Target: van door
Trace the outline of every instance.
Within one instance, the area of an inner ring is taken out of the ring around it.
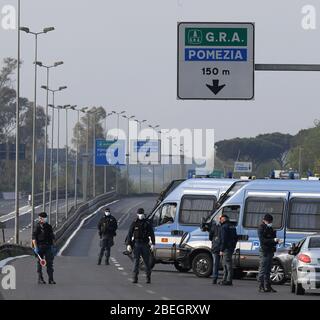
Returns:
[[[152,222],[154,229],[156,241],[156,252],[155,254],[156,258],[161,260],[166,259],[171,259],[171,253],[173,244],[174,244],[180,240],[174,232],[177,228],[176,225],[177,225],[176,221],[177,203],[175,202],[170,202],[166,203],[163,203],[154,213],[150,218]]]
[[[257,231],[263,219],[264,215],[268,213],[273,216],[273,227],[277,232],[277,237],[283,238],[283,233],[285,222],[285,213],[287,209],[287,202],[288,194],[287,192],[275,193],[270,192],[266,193],[259,193],[255,192],[252,194],[249,192],[245,200],[242,221],[241,233],[249,236],[249,240],[247,241],[240,242],[240,260],[242,268],[254,269],[258,268],[259,262],[259,255],[260,243]]]
[[[182,234],[185,232],[191,232],[202,225],[203,219],[209,218],[215,208],[217,200],[217,197],[213,195],[184,195],[181,200],[178,218],[177,228],[176,232]]]

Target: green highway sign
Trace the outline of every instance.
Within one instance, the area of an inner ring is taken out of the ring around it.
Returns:
[[[185,28],[185,45],[188,46],[231,46],[229,45],[236,46],[247,46],[247,28]]]
[[[178,24],[178,76],[177,95],[178,99],[193,100],[249,100],[254,98],[254,23],[248,23],[183,22],[182,22]]]

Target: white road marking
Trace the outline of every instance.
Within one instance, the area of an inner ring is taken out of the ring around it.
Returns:
[[[118,270],[123,271],[125,269],[122,267],[118,267]]]
[[[71,241],[75,236],[81,228],[86,221],[95,215],[103,208],[110,205],[115,203],[119,201],[120,200],[116,200],[104,205],[99,208],[91,214],[85,218],[81,221],[78,227],[71,235],[67,240],[63,247],[60,250],[57,255],[57,256],[61,256],[63,252],[69,245]]]
[[[161,297],[161,300],[170,300],[170,298],[165,297]]]
[[[5,265],[11,261],[16,260],[14,259],[19,259],[27,257],[29,257],[29,255],[21,255],[23,256],[19,256],[7,258],[3,260],[0,261],[0,269],[2,269]]]
[[[146,290],[147,293],[151,294],[155,294],[155,292],[151,290]]]

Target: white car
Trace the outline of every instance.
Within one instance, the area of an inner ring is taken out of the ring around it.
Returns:
[[[292,293],[299,295],[305,294],[306,290],[315,290],[320,289],[320,234],[306,237],[305,239],[301,241],[299,246],[292,248],[291,253],[294,257],[292,263],[291,285],[291,289]]]

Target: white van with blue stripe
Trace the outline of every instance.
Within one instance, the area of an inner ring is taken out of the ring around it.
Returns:
[[[199,178],[186,180],[176,187],[153,211],[147,218],[151,221],[155,231],[156,243],[154,254],[154,263],[159,263],[174,264],[177,270],[182,271],[186,271],[191,268],[186,269],[177,262],[177,256],[179,256],[179,251],[178,247],[184,233],[191,232],[199,227],[204,217],[210,216],[216,209],[220,205],[229,197],[249,181],[243,180],[223,179]]]
[[[212,221],[218,221],[219,217],[222,213],[227,214],[230,218],[237,226],[237,232],[240,237],[234,256],[235,276],[240,277],[244,275],[246,271],[257,271],[259,263],[259,251],[260,245],[257,230],[262,221],[264,214],[269,213],[274,217],[273,226],[277,233],[277,237],[283,240],[283,244],[278,247],[289,247],[292,243],[296,243],[306,236],[320,231],[320,181],[282,180],[255,180],[240,189],[231,197],[203,224],[202,228],[198,228],[189,234],[185,234],[179,249],[180,254],[179,259],[180,263],[187,268],[192,268],[195,274],[200,277],[206,277],[211,275],[212,269],[211,243],[209,240],[209,234],[206,230]]]

